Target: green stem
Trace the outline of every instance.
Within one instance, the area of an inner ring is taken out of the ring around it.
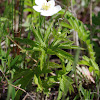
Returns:
[[[14,21],[13,23],[14,19],[14,0],[12,0],[12,28],[13,38],[14,36],[13,25]]]
[[[80,49],[77,49],[77,50],[74,61],[73,68],[74,73],[75,77],[75,81],[78,91],[80,98],[80,100],[82,100],[82,97],[79,89],[77,76],[76,73],[76,67],[79,59]]]
[[[48,69],[49,65],[49,54],[47,54],[47,60],[46,64],[47,62],[46,67],[46,71]],[[48,73],[45,74],[45,79],[47,79]]]
[[[44,37],[45,35],[45,24],[46,20],[45,22],[45,16],[44,19]]]

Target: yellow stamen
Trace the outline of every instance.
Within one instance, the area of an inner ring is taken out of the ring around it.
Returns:
[[[42,6],[43,11],[44,10],[48,10],[50,8],[50,4],[46,3],[45,2]]]

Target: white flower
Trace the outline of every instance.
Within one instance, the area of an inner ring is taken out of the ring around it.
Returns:
[[[61,10],[61,6],[59,5],[55,6],[55,1],[53,0],[48,1],[48,2],[45,0],[35,0],[36,6],[33,6],[33,9],[36,10],[36,11],[41,13],[41,15],[46,16],[51,16],[55,14]]]

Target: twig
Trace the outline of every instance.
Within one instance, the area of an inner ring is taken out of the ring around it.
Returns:
[[[13,87],[22,91],[26,93],[27,95],[28,96],[33,100],[32,96],[27,92],[23,89],[10,83],[9,82],[3,71],[0,70],[2,73],[7,82],[7,84],[11,85]]]
[[[75,30],[73,33],[73,40],[74,40],[76,45],[79,46],[78,35],[78,34]],[[73,8],[73,4],[72,0],[71,1],[71,9],[74,16],[76,17],[76,13],[75,13]]]
[[[56,76],[56,74],[52,72],[49,73],[53,76]]]
[[[68,7],[66,7],[66,9],[63,15],[62,19],[64,19],[64,17],[68,9]]]
[[[27,93],[22,100],[26,100],[27,96],[28,97]]]
[[[71,7],[72,13],[74,13],[73,8],[73,4],[72,0],[70,1],[71,3]]]
[[[97,92],[91,92],[92,95],[93,93],[99,95]]]
[[[11,38],[7,35],[7,36],[15,45],[16,43],[16,47],[17,45],[19,49],[23,50],[20,45],[19,45]]]
[[[24,51],[19,44],[16,43],[12,38],[7,35],[8,38],[15,44],[16,44],[16,46],[20,49],[22,50],[20,51]],[[28,53],[25,54],[30,58],[36,63],[37,63],[37,61],[31,57],[30,57]]]
[[[97,93],[98,95],[97,100],[100,100],[99,98],[100,96],[100,91],[99,93],[100,89],[100,78],[97,86]]]
[[[92,40],[92,0],[90,0],[90,33],[91,31],[90,37],[91,42]]]
[[[92,0],[90,0],[90,24],[92,27]]]
[[[65,11],[62,18],[61,19],[63,20],[65,15],[68,9],[69,12],[70,11],[69,8],[71,7],[66,7],[66,5],[65,5],[60,2],[56,0],[54,1],[59,4],[65,8]]]
[[[55,2],[61,5],[66,8],[66,5],[65,5],[60,2],[56,0],[55,1]]]

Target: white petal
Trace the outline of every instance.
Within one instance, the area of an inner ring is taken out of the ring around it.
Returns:
[[[51,9],[49,10],[45,11],[47,10],[42,10],[41,13],[42,16],[52,16],[53,14],[52,10]]]
[[[55,14],[61,10],[61,8],[58,4],[58,6],[56,6],[52,8],[50,8],[50,9],[46,11],[47,10],[41,10],[41,15],[46,16],[51,16]]]
[[[55,6],[55,1],[53,0],[51,0],[47,2],[52,6],[50,7],[53,7]]]
[[[37,11],[37,12],[41,12],[41,7],[39,6],[33,6],[33,9]]]
[[[53,12],[56,13],[58,12],[62,9],[61,6],[58,5],[54,7]]]
[[[48,2],[45,0],[35,0],[35,2],[38,6],[42,6],[43,3]]]

